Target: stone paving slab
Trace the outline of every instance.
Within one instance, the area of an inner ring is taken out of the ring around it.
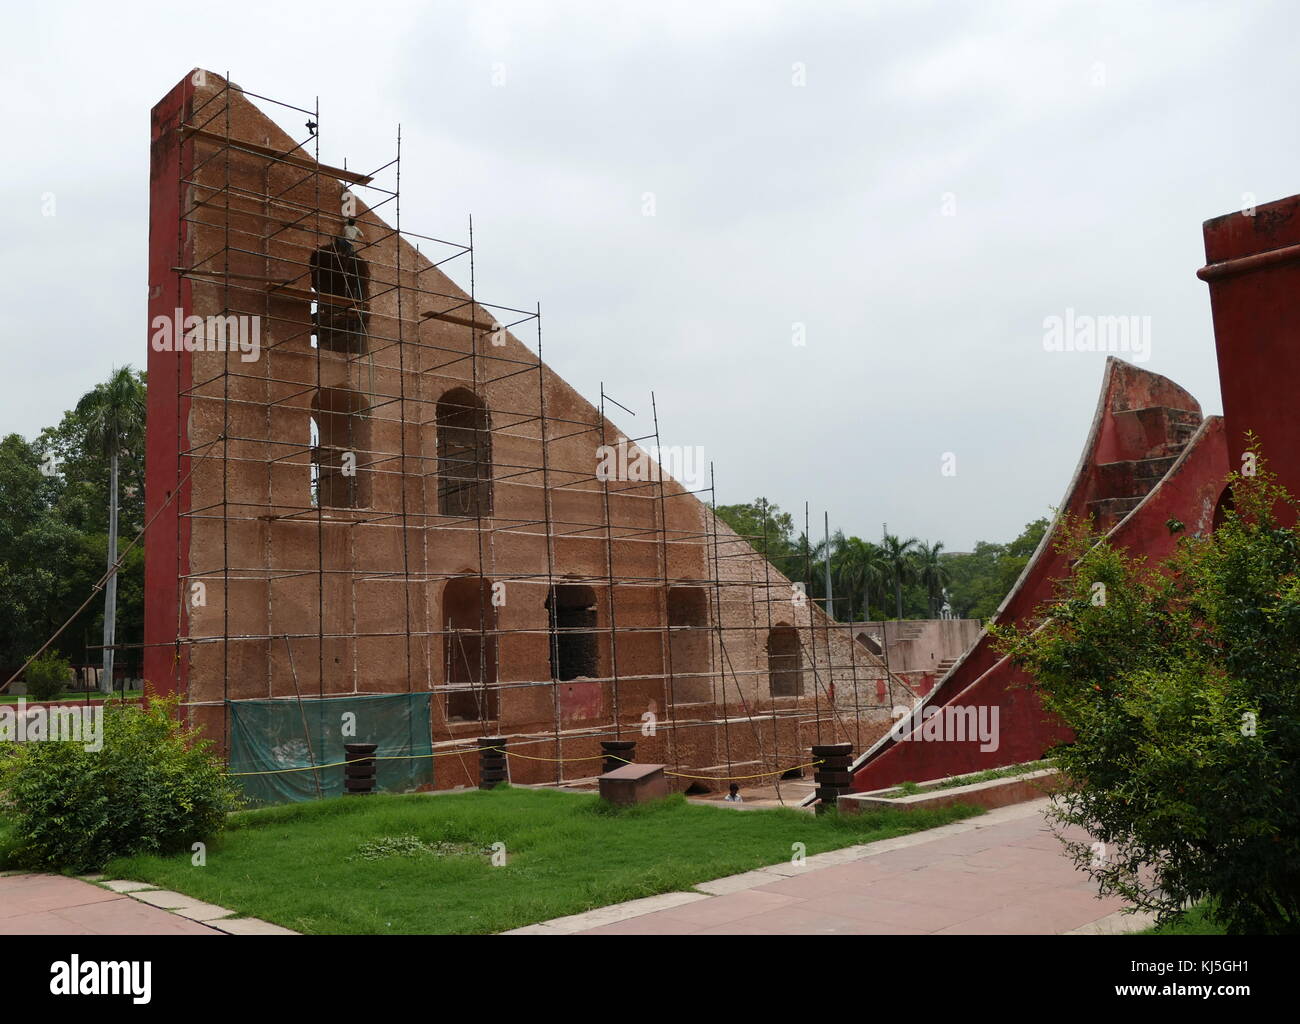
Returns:
[[[1147,926],[1144,917],[1118,914],[1125,904],[1117,898],[1098,899],[1087,875],[1076,869],[1042,815],[1051,800],[1040,798],[936,829],[808,857],[803,867],[783,863],[697,885],[697,892],[664,895],[704,897],[659,906],[645,899],[570,917],[517,930],[529,934],[687,934],[714,935],[766,934],[1114,934]],[[1082,832],[1066,831],[1071,838],[1085,838]]]
[[[157,887],[146,883],[130,880],[109,880],[101,883],[116,893],[132,893],[147,890],[157,889]]]
[[[222,918],[235,917],[235,912],[229,909],[208,903],[196,901],[173,909],[174,913],[191,920],[203,922],[211,922]]]
[[[172,891],[156,889],[129,893],[135,898],[151,905],[170,910],[195,905],[201,902],[192,897]]]

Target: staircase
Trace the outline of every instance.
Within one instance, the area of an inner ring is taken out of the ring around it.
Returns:
[[[1095,518],[1099,529],[1108,530],[1134,510],[1170,470],[1202,422],[1197,412],[1163,407],[1151,407],[1115,413],[1114,419],[1121,443],[1130,450],[1145,451],[1142,457],[1097,465],[1096,492],[1101,496],[1087,503],[1087,512]]]

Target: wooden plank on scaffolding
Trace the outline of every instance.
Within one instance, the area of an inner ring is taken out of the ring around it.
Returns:
[[[432,319],[483,331],[489,333],[500,328],[498,323],[488,320],[476,320],[450,312],[432,311],[421,312],[421,319]]]
[[[279,151],[272,147],[245,140],[232,138],[187,124],[182,127],[187,136],[222,145],[226,145],[259,156],[290,164],[305,170],[318,171],[351,183],[366,185],[373,181],[372,177],[343,169],[317,163],[309,158]]]

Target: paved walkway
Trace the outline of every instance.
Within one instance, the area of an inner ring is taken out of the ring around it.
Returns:
[[[179,893],[158,889],[145,883],[126,880],[106,880],[99,874],[78,879],[60,875],[15,872],[0,875],[0,935],[33,934],[82,935],[91,934],[146,935],[297,934],[289,930],[259,919],[235,916],[234,912]]]
[[[1092,882],[1069,861],[1042,818],[1047,798],[991,811],[988,815],[923,832],[808,857],[802,868],[788,862],[704,883],[691,892],[667,893],[518,929],[512,934],[999,934],[1114,933],[1146,927],[1150,917],[1122,915],[1119,899],[1097,900]],[[102,884],[52,874],[0,875],[0,934],[293,934],[286,929],[250,918],[235,918],[231,911],[141,883],[91,878]]]
[[[86,935],[90,934],[219,935],[218,930],[98,885],[65,876],[41,874],[16,874],[0,877],[0,933],[9,935],[28,934]]]
[[[809,857],[802,868],[786,863],[702,884],[694,892],[670,893],[518,929],[512,934],[690,934],[713,935],[762,934],[1002,934],[1115,933],[1147,927],[1149,917],[1118,914],[1124,904],[1118,898],[1097,899],[1094,884],[1065,857],[1061,843],[1048,831],[1042,814],[1049,802],[1046,798],[991,811],[987,815],[920,833]]]

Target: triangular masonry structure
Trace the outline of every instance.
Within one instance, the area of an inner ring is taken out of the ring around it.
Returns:
[[[347,695],[430,693],[434,752],[468,751],[483,736],[507,737],[514,782],[557,783],[596,775],[601,739],[636,739],[638,760],[668,763],[678,789],[738,776],[769,784],[808,759],[812,743],[848,742],[864,750],[925,684],[889,670],[712,513],[707,503],[667,475],[603,471],[635,463],[641,450],[605,416],[542,363],[537,315],[475,300],[469,246],[401,231],[396,160],[370,175],[319,163],[316,130],[291,139],[253,101],[271,104],[212,73],[196,69],[153,109],[150,219],[145,676],[159,690],[179,692],[193,720],[227,750],[233,702],[272,699],[302,703]],[[477,782],[473,758],[439,757],[438,788]],[[319,111],[277,104],[287,117],[319,124]],[[468,293],[448,273],[470,277]]]

